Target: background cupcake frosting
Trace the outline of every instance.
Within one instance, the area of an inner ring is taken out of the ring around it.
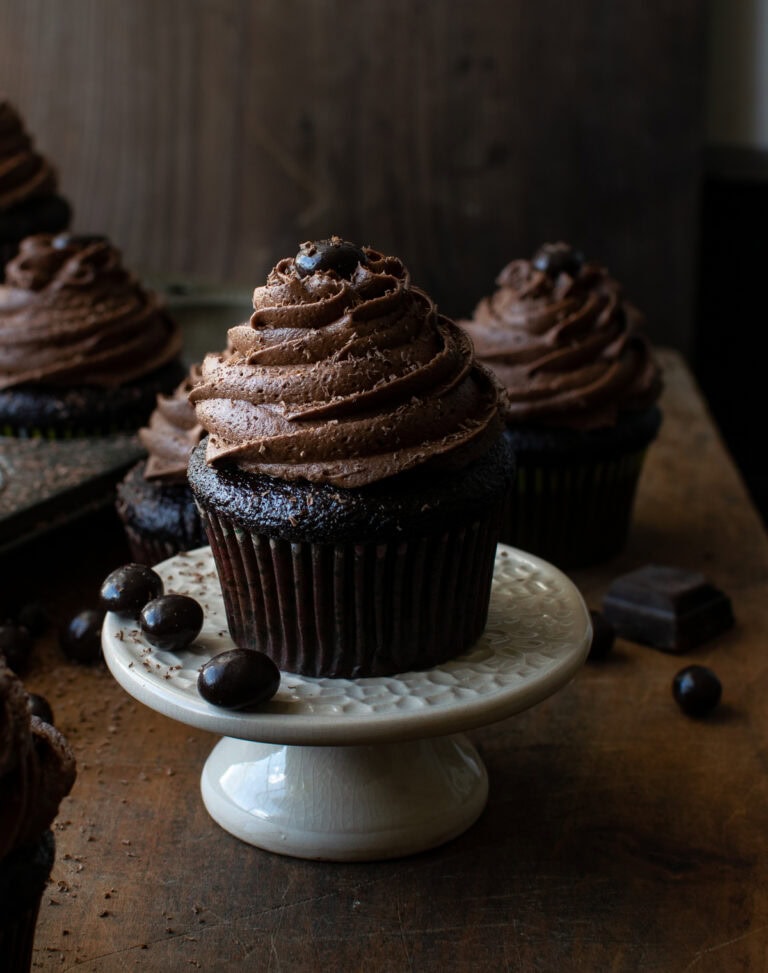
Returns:
[[[204,432],[197,419],[194,407],[189,400],[189,393],[200,378],[200,365],[191,366],[189,373],[177,387],[172,395],[158,395],[156,407],[149,419],[148,425],[139,429],[138,436],[148,455],[143,475],[149,480],[167,484],[186,483],[186,472],[190,452],[202,439]]]
[[[574,264],[563,254],[574,253],[565,245],[553,245],[548,259],[546,247],[533,260],[513,260],[498,274],[496,291],[479,302],[472,320],[461,322],[471,335],[477,355],[493,370],[506,389],[504,412],[509,422],[583,429],[615,425],[620,412],[645,409],[657,400],[661,389],[660,372],[646,337],[641,331],[643,320],[639,312],[624,301],[621,286],[598,262],[582,262],[578,254]],[[561,268],[554,261],[563,260]]]
[[[102,237],[87,238],[38,234],[23,241],[18,256],[6,267],[6,285],[0,288],[0,390],[30,383],[58,386],[89,385],[105,387],[117,386],[159,369],[177,358],[181,350],[181,332],[153,295],[142,288],[132,274],[123,267],[119,251]]]
[[[141,563],[154,564],[179,552],[204,545],[206,540],[195,502],[187,482],[187,466],[190,454],[203,438],[204,430],[197,420],[193,405],[189,401],[189,392],[200,378],[200,365],[194,364],[171,395],[159,394],[147,424],[138,430],[138,439],[148,455],[131,468],[116,487],[116,509],[124,528],[133,560]]]
[[[7,100],[0,99],[0,211],[7,209],[31,197],[55,192],[57,188],[57,178],[54,169],[46,159],[36,151],[17,111]]]

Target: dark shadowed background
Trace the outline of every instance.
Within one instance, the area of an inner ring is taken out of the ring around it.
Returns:
[[[468,313],[506,262],[553,238],[566,238],[609,265],[647,315],[655,338],[686,350],[690,344],[703,118],[703,12],[697,0],[646,2],[483,0],[258,0],[4,0],[0,7],[0,87],[18,106],[41,147],[58,166],[62,191],[74,202],[77,230],[109,233],[134,267],[152,275],[170,273],[255,287],[279,257],[294,253],[300,240],[335,233],[404,257],[415,281],[431,292],[446,314]]]

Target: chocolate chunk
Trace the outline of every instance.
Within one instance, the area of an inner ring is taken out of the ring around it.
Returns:
[[[706,580],[702,574],[677,567],[651,564],[619,577],[612,582],[603,600],[603,612],[620,637],[671,652],[680,652],[692,648],[732,627],[734,620],[730,599]]]
[[[334,236],[327,240],[312,241],[301,244],[299,252],[296,256],[294,262],[299,275],[303,277],[319,271],[333,271],[340,277],[350,278],[359,264],[367,264],[367,259],[363,251],[355,245],[338,237]]]

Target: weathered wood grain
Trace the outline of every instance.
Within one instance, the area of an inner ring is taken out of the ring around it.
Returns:
[[[691,335],[696,257],[698,187],[703,124],[704,6],[691,0],[568,3],[563,0],[455,3],[420,0],[351,3],[344,0],[130,0],[5,0],[0,7],[0,87],[20,106],[41,146],[59,165],[62,189],[75,203],[77,229],[109,233],[136,269],[155,275],[178,274],[254,287],[280,256],[294,253],[299,241],[335,232],[404,257],[416,282],[431,292],[446,313],[458,317],[470,311],[508,260],[529,254],[546,239],[567,238],[607,263],[646,313],[654,339],[688,351]]]

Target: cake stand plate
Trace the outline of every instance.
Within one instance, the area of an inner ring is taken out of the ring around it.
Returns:
[[[105,659],[116,680],[136,699],[168,717],[222,736],[205,763],[200,786],[207,811],[224,829],[254,846],[303,858],[345,861],[398,857],[431,848],[461,834],[477,819],[487,801],[488,777],[478,753],[463,733],[532,707],[564,686],[585,660],[591,637],[590,616],[577,589],[563,573],[544,561],[510,547],[498,545],[487,627],[471,651],[436,668],[384,677],[349,679],[310,678],[283,672],[277,695],[256,712],[227,711],[207,703],[197,692],[198,669],[214,655],[232,648],[217,574],[209,547],[180,554],[156,566],[168,592],[188,593],[202,604],[206,615],[203,630],[191,648],[175,653],[152,648],[135,626],[110,612],[105,619],[102,638]]]

